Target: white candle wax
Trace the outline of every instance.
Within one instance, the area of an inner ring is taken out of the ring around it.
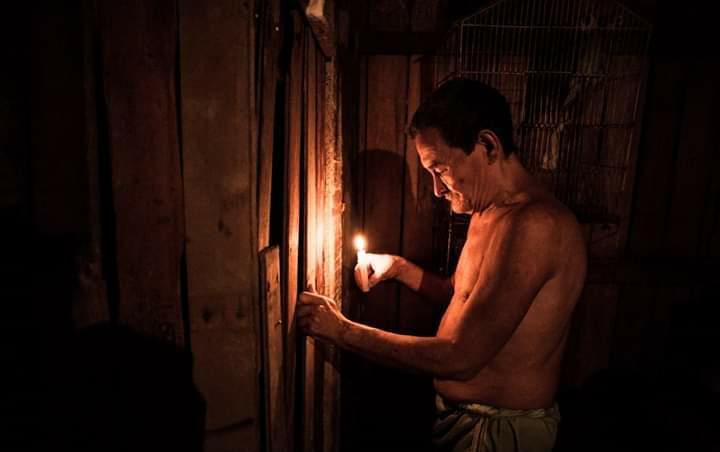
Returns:
[[[365,250],[359,249],[357,254],[358,258],[358,264],[360,276],[360,287],[363,292],[369,292],[369,275],[368,277],[369,269],[369,262]]]

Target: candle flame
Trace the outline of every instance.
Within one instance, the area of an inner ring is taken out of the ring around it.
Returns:
[[[364,251],[366,247],[366,241],[364,236],[360,234],[359,234],[355,236],[354,241],[354,247],[359,251]]]

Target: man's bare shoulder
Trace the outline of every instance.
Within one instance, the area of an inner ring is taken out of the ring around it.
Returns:
[[[552,197],[544,197],[537,199],[533,199],[512,208],[500,219],[501,223],[498,230],[511,238],[518,237],[522,242],[521,246],[529,253],[533,254],[536,258],[545,257],[555,267],[560,256],[583,254],[584,242],[581,229],[573,213],[564,205]]]
[[[576,234],[580,234],[580,228],[575,216],[566,206],[555,199],[550,197],[544,197],[530,200],[511,210],[506,217],[505,220],[511,229],[524,228],[532,228],[538,234],[561,239],[569,233]]]

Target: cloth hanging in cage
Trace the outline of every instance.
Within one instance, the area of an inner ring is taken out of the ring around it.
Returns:
[[[557,404],[547,409],[519,410],[505,409],[477,403],[453,403],[437,395],[436,399],[437,419],[433,428],[433,442],[441,451],[456,452],[545,452],[553,449],[561,416]]]

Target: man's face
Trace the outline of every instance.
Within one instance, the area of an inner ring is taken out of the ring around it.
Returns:
[[[450,203],[453,212],[467,214],[472,213],[473,209],[471,182],[471,168],[468,161],[468,157],[461,148],[452,148],[445,142],[436,128],[429,128],[418,132],[415,138],[415,144],[421,163],[430,173],[433,179],[433,187],[435,196],[447,199]]]

